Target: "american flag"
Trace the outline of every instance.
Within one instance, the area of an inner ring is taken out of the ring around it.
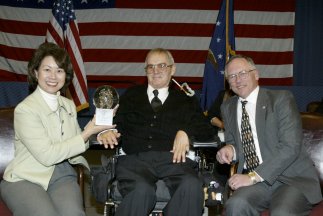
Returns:
[[[214,33],[211,40],[206,61],[204,70],[203,85],[201,97],[201,107],[205,112],[210,108],[218,94],[225,87],[224,82],[224,71],[225,65],[227,61],[234,53],[235,46],[233,10],[233,0],[223,0],[222,3],[215,26]]]
[[[153,47],[162,47],[168,49],[173,53],[177,65],[176,80],[180,82],[187,82],[192,88],[201,89],[205,62],[222,0],[174,0],[170,1],[160,0],[142,0],[138,1],[130,0],[74,0],[74,8],[78,23],[80,37],[83,50],[83,59],[89,87],[96,87],[102,84],[108,84],[118,88],[125,88],[136,83],[141,83],[145,81],[144,63],[146,53]],[[250,56],[254,59],[260,72],[260,85],[292,85],[293,77],[293,53],[295,0],[268,0],[264,1],[254,0],[235,0],[233,8],[234,12],[234,23],[236,52]],[[1,0],[0,8],[0,81],[26,81],[27,63],[33,52],[45,39],[53,2],[49,0],[18,0]]]
[[[66,49],[70,56],[74,71],[74,77],[72,83],[69,88],[70,92],[70,95],[73,99],[76,105],[78,111],[83,109],[89,107],[88,98],[87,85],[86,74],[83,61],[82,54],[82,49],[77,22],[76,20],[75,13],[72,0],[60,0],[54,2],[52,13],[52,17],[49,24],[46,37],[46,41],[55,43],[62,47]]]

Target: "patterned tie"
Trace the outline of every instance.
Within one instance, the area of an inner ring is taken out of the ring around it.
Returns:
[[[159,94],[158,90],[154,89],[156,90],[153,91],[154,97],[151,102],[151,105],[154,111],[157,112],[159,111],[162,106],[162,102],[161,101],[158,97],[158,92]]]
[[[247,171],[248,172],[250,172],[254,170],[259,164],[259,160],[256,154],[256,151],[253,137],[250,124],[249,121],[249,117],[245,107],[247,101],[241,101],[242,105],[242,111],[241,130],[242,142],[244,153],[246,163]]]

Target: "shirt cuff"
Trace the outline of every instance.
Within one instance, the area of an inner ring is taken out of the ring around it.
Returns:
[[[113,129],[115,128],[111,129],[104,130],[97,134],[97,138],[102,134],[108,131],[115,130],[113,131],[117,131],[117,129]]]
[[[260,180],[260,182],[263,182],[264,180],[256,171],[255,173]]]
[[[227,144],[232,147],[233,151],[233,159],[231,160],[236,161],[237,158],[235,149],[233,145],[231,144]]]

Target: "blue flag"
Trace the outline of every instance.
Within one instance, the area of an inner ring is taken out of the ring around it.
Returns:
[[[223,0],[217,19],[215,26],[214,32],[211,40],[205,65],[203,83],[202,93],[201,98],[201,107],[204,111],[208,110],[214,101],[220,91],[224,89],[224,68],[227,61],[231,55],[234,55],[235,44],[234,35],[234,27],[233,4],[233,0]]]

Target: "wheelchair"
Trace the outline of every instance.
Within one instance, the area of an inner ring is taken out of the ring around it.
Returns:
[[[214,156],[217,149],[219,149],[221,145],[220,139],[216,136],[212,141],[204,142],[199,142],[191,139],[190,147],[191,149],[188,154],[187,157],[197,162],[197,172],[202,179],[204,173],[212,173],[215,168],[215,160],[209,160],[205,151],[206,150],[214,152]],[[118,160],[118,156],[123,155],[124,153],[121,148],[117,148],[115,154],[109,158],[110,164],[111,179],[107,183],[106,200],[104,203],[104,207],[103,216],[114,216],[118,206],[122,201],[122,197],[117,187],[117,182],[115,174],[115,170],[116,164]],[[156,194],[157,198],[157,201],[153,210],[149,216],[162,216],[163,209],[171,198],[171,196],[163,180],[158,180],[156,184],[157,186]],[[210,182],[205,184],[205,188],[210,187],[216,187],[215,182]],[[216,198],[217,202],[222,202],[222,193],[217,193]],[[99,144],[95,141],[91,141],[92,145]],[[203,190],[206,192],[206,189]]]

